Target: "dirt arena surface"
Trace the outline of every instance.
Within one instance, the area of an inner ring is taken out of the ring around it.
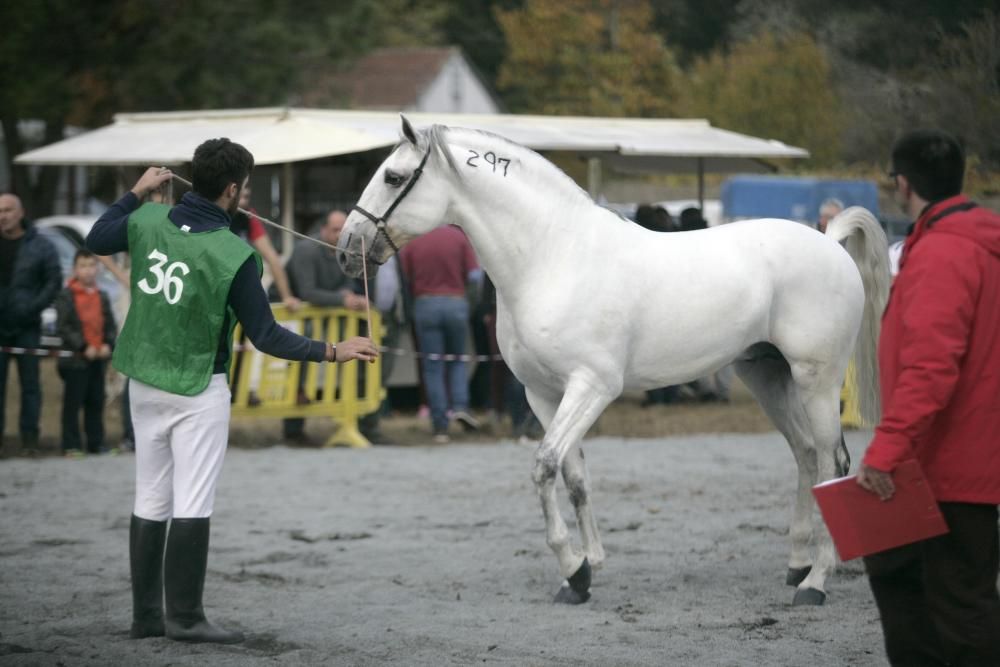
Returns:
[[[560,581],[555,560],[546,545],[540,509],[530,479],[533,447],[510,442],[324,450],[278,447],[230,450],[218,490],[205,599],[208,617],[249,634],[246,643],[235,646],[187,645],[164,639],[131,640],[127,533],[132,494],[132,456],[0,460],[0,665],[793,665],[885,665],[876,610],[858,562],[841,565],[829,581],[825,607],[792,608],[792,589],[784,585],[795,463],[779,435],[767,434],[692,435],[657,439],[592,438],[583,445],[592,475],[594,504],[609,558],[595,574],[591,601],[575,608],[551,603]],[[856,459],[870,436],[864,431],[847,434]],[[570,504],[561,492],[563,515],[572,520]]]

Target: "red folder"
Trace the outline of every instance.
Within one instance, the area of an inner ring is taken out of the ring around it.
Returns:
[[[858,486],[855,476],[837,478],[814,486],[812,490],[841,560],[846,561],[943,534],[949,531],[917,460],[911,459],[900,464],[892,474],[895,492],[889,500],[883,501],[876,495]]]

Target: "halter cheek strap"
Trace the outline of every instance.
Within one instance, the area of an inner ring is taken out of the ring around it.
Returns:
[[[430,151],[429,146],[418,166],[414,171],[401,192],[392,203],[386,212],[381,216],[377,216],[361,207],[357,205],[352,206],[352,211],[357,211],[363,215],[375,225],[377,232],[377,237],[380,233],[384,237],[395,254],[399,254],[400,250],[387,232],[387,221],[393,212],[400,203],[412,189],[423,172],[423,169],[428,159]]]

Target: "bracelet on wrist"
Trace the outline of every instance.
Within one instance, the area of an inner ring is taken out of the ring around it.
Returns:
[[[331,361],[336,364],[337,358],[337,349],[335,344],[330,343]]]

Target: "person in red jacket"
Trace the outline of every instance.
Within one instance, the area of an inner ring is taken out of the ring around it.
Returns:
[[[880,377],[883,412],[857,476],[858,484],[886,500],[893,494],[892,472],[903,459],[918,459],[950,530],[949,534],[866,557],[866,568],[881,618],[889,661],[895,665],[1000,665],[1000,599],[997,588],[1000,560],[997,505],[1000,501],[1000,215],[979,206],[961,194],[965,165],[964,151],[953,137],[940,131],[922,130],[908,133],[897,141],[891,154],[896,200],[916,222],[906,241],[883,320],[879,348]]]

